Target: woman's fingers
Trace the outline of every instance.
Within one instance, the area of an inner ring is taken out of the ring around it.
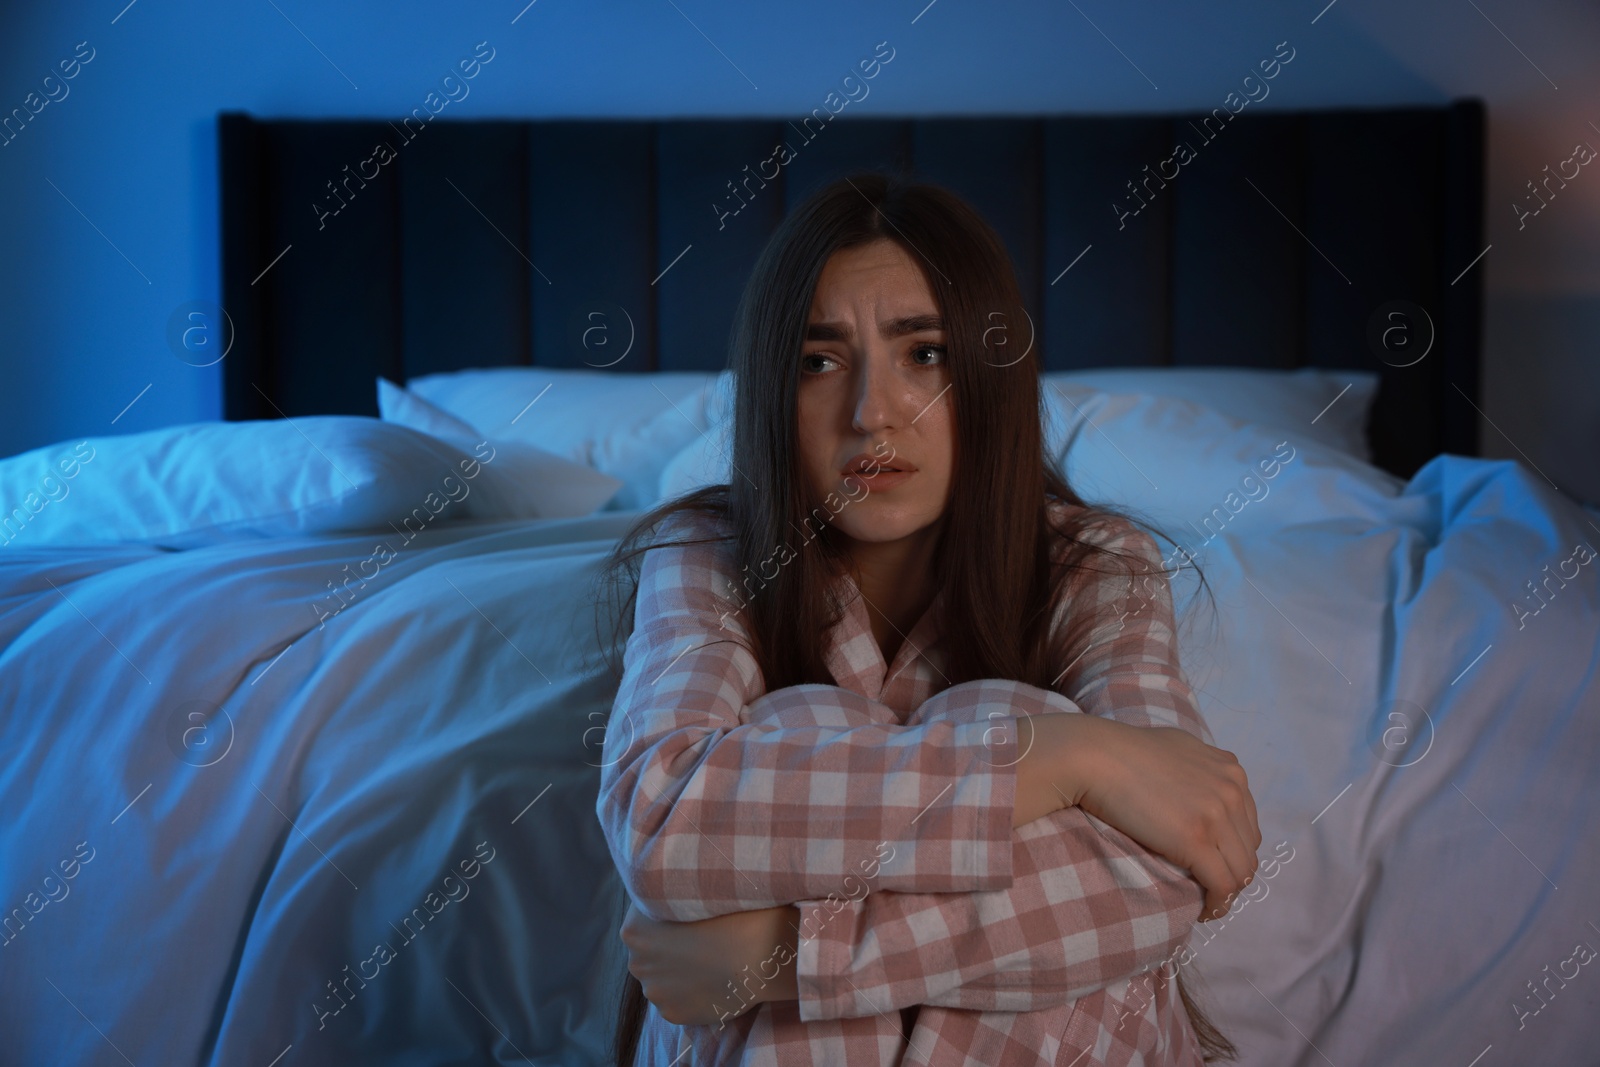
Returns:
[[[1252,877],[1260,862],[1256,853],[1261,839],[1254,820],[1254,804],[1247,788],[1241,786],[1236,794],[1224,798],[1229,810],[1229,823],[1224,843],[1224,852],[1230,860],[1230,866],[1236,873],[1240,873],[1240,889],[1244,888],[1245,880]]]
[[[1233,891],[1242,891],[1259,864],[1256,852],[1261,839],[1256,820],[1255,804],[1249,790],[1245,773],[1233,753],[1213,747],[1216,772],[1214,791],[1223,813],[1221,818],[1213,817],[1213,842],[1221,851],[1236,879]]]
[[[1230,895],[1232,891],[1233,879],[1228,863],[1219,850],[1213,847],[1197,858],[1190,867],[1190,872],[1205,889],[1205,896],[1198,921],[1206,922],[1225,914],[1231,904]]]
[[[1242,809],[1247,821],[1249,833],[1243,835],[1243,839],[1252,852],[1260,847],[1262,837],[1259,827],[1257,808],[1252,794],[1249,789],[1247,774],[1232,753],[1228,753],[1238,768],[1238,780],[1243,794],[1242,801]]]
[[[1221,857],[1222,865],[1219,879],[1214,887],[1208,886],[1221,898],[1221,905],[1225,911],[1230,907],[1234,898],[1245,888],[1247,879],[1251,878],[1257,862],[1253,852],[1247,852],[1230,824],[1222,828],[1220,839],[1210,849]]]
[[[1252,879],[1259,862],[1254,850],[1249,849],[1245,842],[1232,832],[1231,826],[1221,850],[1234,877],[1234,882],[1230,892],[1236,894],[1241,892]]]
[[[1208,818],[1200,822],[1207,840],[1196,843],[1208,860],[1213,853],[1221,858],[1221,867],[1214,882],[1201,881],[1208,889],[1207,912],[1220,905],[1226,912],[1234,899],[1252,880],[1259,863],[1254,846],[1258,841],[1257,832],[1251,827],[1248,809],[1249,793],[1232,781],[1232,775],[1226,775],[1217,787],[1216,804]]]
[[[1246,879],[1252,879],[1259,864],[1257,849],[1259,842],[1259,835],[1251,826],[1246,812],[1239,812],[1234,814],[1230,828],[1230,842],[1237,850],[1237,861],[1245,868],[1241,877],[1241,890]]]
[[[1246,773],[1234,754],[1230,751],[1211,746],[1220,781],[1217,786],[1219,794],[1225,803],[1245,849],[1252,853],[1259,847],[1261,839],[1254,799],[1250,792]]]

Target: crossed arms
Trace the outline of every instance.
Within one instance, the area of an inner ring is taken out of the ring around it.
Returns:
[[[1020,718],[1046,714],[1096,714],[1137,725],[1170,725],[1210,742],[1177,664],[1169,598],[1145,595],[1092,634],[1071,683],[1075,699],[1017,681],[984,679],[949,687],[925,701],[902,725],[892,710],[846,688],[811,683],[766,693],[740,624],[724,623],[716,545],[652,549],[641,568],[636,620],[607,737],[597,810],[619,872],[637,908],[652,919],[684,922],[793,903],[802,913],[796,976],[802,1020],[857,1017],[915,1004],[1023,1013],[1059,1005],[1159,964],[1185,941],[1205,894],[1193,877],[1076,806],[1012,828],[1018,771],[1031,732]],[[1154,554],[1153,542],[1128,528],[1132,547]]]

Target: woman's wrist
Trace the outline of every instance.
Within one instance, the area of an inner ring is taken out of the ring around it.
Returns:
[[[802,917],[799,907],[792,904],[766,910],[772,921],[765,944],[772,946],[768,959],[778,966],[776,977],[765,979],[756,997],[756,1002],[794,1001],[799,999],[797,978],[798,930]]]
[[[1022,716],[1018,718],[1019,744],[1023,753],[1017,765],[1013,827],[1019,827],[1036,819],[1078,804],[1088,787],[1094,771],[1094,757],[1100,731],[1116,724],[1085,713],[1051,713],[1035,716]]]

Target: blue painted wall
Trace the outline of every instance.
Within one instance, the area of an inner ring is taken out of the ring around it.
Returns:
[[[39,112],[0,129],[0,202],[6,209],[0,272],[0,456],[71,438],[220,417],[220,366],[196,368],[176,358],[167,342],[168,318],[183,303],[219,299],[215,113],[240,108],[265,117],[389,117],[409,112],[481,40],[496,53],[446,117],[788,115],[808,113],[878,41],[889,41],[897,57],[854,110],[861,114],[1165,110],[1215,106],[1279,40],[1297,51],[1261,108],[1439,102],[1471,94],[1490,107],[1487,255],[1478,265],[1487,288],[1484,453],[1528,460],[1573,494],[1600,501],[1600,168],[1586,170],[1537,216],[1518,221],[1526,184],[1584,140],[1600,148],[1600,12],[1574,5],[1444,0],[1395,5],[1358,1],[1134,6],[1082,1],[752,4],[710,0],[479,2],[316,5],[305,0],[246,0],[222,5],[183,0],[97,0],[89,5],[14,5],[0,20],[0,115]]]

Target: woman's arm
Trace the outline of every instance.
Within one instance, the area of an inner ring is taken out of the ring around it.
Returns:
[[[1088,580],[1058,608],[1058,618],[1070,611],[1089,610],[1098,621],[1083,642],[1083,652],[1068,648],[1069,667],[1055,684],[1091,716],[1132,727],[1155,727],[1154,734],[1115,729],[1097,749],[1084,791],[1073,799],[1080,807],[1191,873],[1207,888],[1205,915],[1211,915],[1249,882],[1262,838],[1247,776],[1232,752],[1217,748],[1180,664],[1172,595],[1154,539],[1124,521],[1090,531],[1086,537],[1129,558],[1130,573]]]
[[[1150,969],[1170,956],[1153,944],[1141,954],[1137,937],[1153,932],[1156,918],[1177,926],[1196,896],[1186,879],[1167,887],[1140,868],[1145,855],[1124,836],[1082,812],[1061,833],[1036,823],[1019,833],[1018,877],[1010,891],[966,894],[900,894],[884,890],[860,900],[877,866],[860,878],[845,878],[846,896],[831,895],[828,901],[739,912],[688,923],[651,921],[632,909],[623,927],[632,969],[669,1022],[710,1024],[763,1001],[803,1000],[802,1015],[823,1018],[847,1017],[883,1007],[927,1003],[973,1010],[1031,1011],[1065,1002],[1126,975]],[[986,681],[949,688],[917,709],[916,716],[980,717],[994,703],[1033,706],[1065,699],[1013,682]],[[1059,727],[1074,727],[1063,735],[1088,747],[1106,733],[1139,729],[1080,714],[1039,716],[1020,768],[1048,749]],[[1104,911],[1109,905],[1134,936],[1131,965],[1107,955],[1078,957],[1069,950],[1074,931],[1093,926],[1109,928]],[[801,993],[797,963],[799,944],[821,940],[807,973],[847,978],[859,999],[830,1003],[812,988]],[[1055,850],[1076,871],[1074,885],[1094,891],[1096,880],[1113,882],[1111,889],[1057,904],[1047,889],[1064,884],[1061,869],[1042,871],[1031,860]],[[947,933],[932,956],[922,956],[930,940],[917,924]],[[1109,844],[1083,832],[1086,825],[1097,834],[1110,830]],[[1175,952],[1188,932],[1185,924],[1171,948]],[[1053,937],[1040,938],[1040,930],[1057,926]],[[1181,899],[1176,908],[1164,898],[1174,893]]]
[[[1026,1012],[1058,1006],[1169,961],[1188,939],[1204,893],[1197,882],[1078,808],[1049,815],[1020,833],[1017,885],[1004,891],[946,894],[872,893],[797,942],[794,988],[802,1020],[860,1017],[917,1004],[983,1011]]]
[[[1162,858],[1086,809],[1074,806],[1021,826],[1016,835],[1013,884],[1000,890],[962,893],[874,892],[841,905],[836,901],[798,901],[803,916],[794,981],[802,1020],[854,1017],[918,1003],[981,1010],[1028,1011],[1058,1005],[1158,964],[1180,949],[1200,912],[1202,889],[1188,871]],[[1157,797],[1142,807],[1152,811],[1178,796],[1180,809],[1200,806],[1231,785],[1231,755],[1198,743],[1209,735],[1177,662],[1170,595],[1160,586],[1096,587],[1107,621],[1091,631],[1077,673],[1062,680],[1091,714],[1073,723],[1083,752],[1100,755],[1077,764],[1083,791],[1070,800],[1109,795],[1109,815],[1129,810],[1116,789]],[[1251,802],[1244,827],[1229,819],[1182,827],[1187,849],[1211,848],[1210,869],[1224,906],[1249,874],[1218,873],[1217,839],[1252,855],[1260,842]],[[1160,757],[1144,749],[1172,739],[1182,742],[1168,754],[1167,775],[1129,775],[1124,764]],[[1113,543],[1153,559],[1154,543],[1134,530]],[[921,720],[962,713],[940,703],[940,693],[917,712]],[[1058,733],[1074,716],[1036,719],[1039,736]],[[1039,699],[1041,691],[1021,683],[987,683],[1016,686],[1018,703]],[[1152,738],[1144,728],[1173,726],[1170,738]],[[1173,811],[1158,812],[1170,837]],[[1151,779],[1167,783],[1168,790],[1149,790]],[[1018,804],[1026,787],[1019,768]],[[1192,759],[1170,760],[1187,749]]]
[[[625,650],[625,670],[606,735],[596,809],[610,850],[634,905],[652,920],[688,921],[826,896],[864,864],[891,851],[897,858],[879,877],[882,888],[950,892],[998,889],[1011,883],[1016,731],[995,732],[993,719],[900,725],[891,709],[838,686],[800,685],[764,694],[745,629],[716,591],[726,586],[716,544],[651,549],[641,565],[635,627]]]
[[[1013,883],[1000,890],[958,893],[875,891],[850,901],[824,900],[796,902],[802,917],[797,945],[795,985],[802,1020],[858,1017],[920,1003],[974,1010],[1031,1011],[1059,1005],[1159,964],[1180,948],[1199,915],[1204,890],[1191,876],[1079,807],[1069,807],[1022,826],[1014,834]],[[1019,682],[990,682],[1017,686],[1019,701],[1043,692]]]
[[[876,873],[893,869],[894,855],[846,877],[826,898],[797,902],[803,942],[746,946],[765,963],[757,995],[764,1000],[801,1000],[802,1017],[840,1017],[917,1003],[1023,1012],[1063,1002],[1159,963],[1180,948],[1198,911],[1200,888],[1190,876],[1083,808],[1063,810],[1034,825],[1022,810],[1026,788],[1049,789],[1058,804],[1106,793],[1106,813],[1132,823],[1115,785],[1132,794],[1134,817],[1154,813],[1158,833],[1179,842],[1167,851],[1207,846],[1221,865],[1217,841],[1232,832],[1231,847],[1252,854],[1260,833],[1224,818],[1187,825],[1183,818],[1244,780],[1232,755],[1197,741],[1206,728],[1178,667],[1171,631],[1171,598],[1133,586],[1135,597],[1151,597],[1154,604],[1109,597],[1107,620],[1088,637],[1079,677],[1095,682],[1076,690],[1101,713],[1084,716],[1068,697],[1012,681],[986,680],[943,689],[908,720],[990,722],[990,744],[1019,722],[1002,716],[1008,710],[1033,717],[1021,724],[1016,814],[1016,878],[1003,892],[923,893],[884,891]],[[682,931],[640,927],[640,941],[655,945],[672,961],[663,989],[671,989],[695,968],[669,941],[726,936],[725,916]],[[740,934],[788,925],[786,909],[739,916]],[[1130,698],[1130,686],[1151,688],[1145,704],[1112,705],[1114,697]],[[687,997],[703,1014],[714,1009],[704,998]],[[719,990],[725,973],[700,977]],[[1149,781],[1163,781],[1163,790],[1141,789]],[[1228,871],[1218,887],[1231,894]],[[1123,658],[1106,670],[1106,656]]]
[[[763,1001],[799,1000],[802,1019],[854,1017],[918,1003],[974,1010],[1032,1011],[1060,1004],[1167,960],[1185,941],[1201,895],[1198,885],[1107,825],[1076,808],[1026,824],[1016,835],[1016,879],[1007,890],[976,893],[865,893],[877,867],[843,881],[843,892],[822,900],[734,913],[689,923],[656,922],[631,912],[623,930],[634,974],[649,983],[647,993],[671,1022],[710,1024]],[[1063,699],[1015,682],[987,681],[946,690],[920,707],[916,714],[968,716],[1011,686],[1018,706]],[[1036,740],[1019,766],[1038,756],[1051,725],[1082,725],[1092,737],[1100,730],[1139,730],[1081,714],[1041,715]],[[802,990],[800,973],[812,979]]]

